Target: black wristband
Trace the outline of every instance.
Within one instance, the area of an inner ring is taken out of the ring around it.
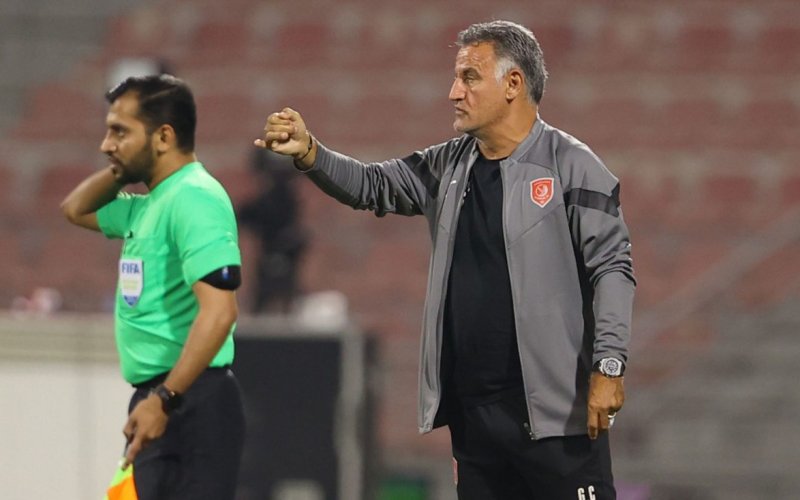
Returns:
[[[313,140],[313,135],[310,134],[310,132],[306,131],[309,138],[309,142],[307,150],[300,158],[296,158],[295,161],[301,161],[307,157],[310,153],[313,147],[314,139]]]

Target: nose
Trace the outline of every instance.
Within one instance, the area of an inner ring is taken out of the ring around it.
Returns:
[[[115,146],[110,139],[108,135],[102,140],[100,147],[100,151],[105,154],[110,154],[115,150]]]
[[[458,101],[463,100],[464,96],[464,88],[462,82],[460,78],[455,78],[450,90],[449,96],[449,100],[454,101]]]

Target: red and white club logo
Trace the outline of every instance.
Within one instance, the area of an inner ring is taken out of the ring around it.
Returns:
[[[553,199],[553,192],[554,178],[540,178],[530,182],[531,190],[531,200],[540,207],[543,208]]]

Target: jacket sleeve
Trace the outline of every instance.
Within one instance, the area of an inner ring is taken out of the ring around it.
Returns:
[[[371,210],[378,216],[383,216],[389,212],[407,216],[425,214],[433,204],[432,199],[437,195],[442,161],[442,153],[445,145],[433,146],[423,151],[414,153],[405,158],[372,163],[365,163],[331,150],[318,142],[318,150],[313,168],[307,171],[309,178],[327,194],[344,204],[356,209]]]
[[[635,283],[632,262],[629,232],[622,215],[619,199],[619,182],[595,154],[584,145],[573,145],[562,157],[559,168],[572,241],[579,267],[593,293],[595,328],[593,363],[607,356],[613,356],[627,361]]]

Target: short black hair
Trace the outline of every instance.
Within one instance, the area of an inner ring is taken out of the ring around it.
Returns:
[[[548,75],[546,69],[542,50],[534,35],[528,28],[513,22],[501,20],[497,20],[489,22],[474,24],[458,34],[457,46],[461,47],[483,43],[492,43],[499,64],[498,68],[506,71],[510,70],[509,63],[519,67],[525,75],[529,99],[538,104],[543,96],[545,85]],[[503,75],[497,75],[498,79]]]
[[[193,95],[187,84],[183,80],[167,74],[129,77],[105,94],[107,102],[112,103],[127,92],[132,92],[137,95],[139,106],[138,118],[144,123],[148,133],[165,124],[170,125],[175,131],[178,148],[185,153],[193,152],[195,147],[196,113],[196,107]]]

